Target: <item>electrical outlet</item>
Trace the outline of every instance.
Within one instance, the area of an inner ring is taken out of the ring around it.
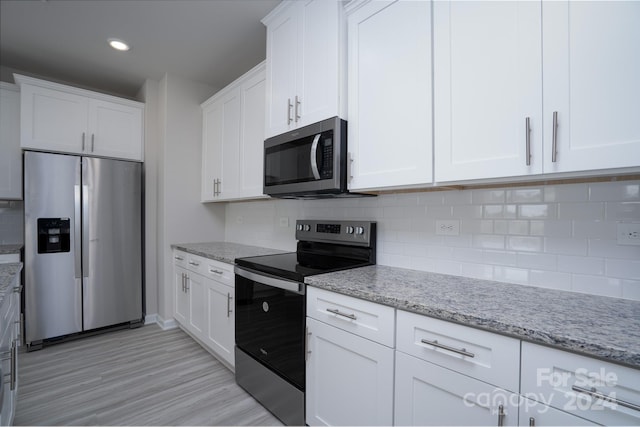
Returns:
[[[620,245],[640,245],[640,223],[617,223],[617,243]]]
[[[457,236],[460,234],[460,229],[459,231],[460,225],[459,220],[436,220],[436,235],[440,235]]]
[[[289,227],[289,218],[287,217],[280,217],[279,220],[279,226],[284,228]]]

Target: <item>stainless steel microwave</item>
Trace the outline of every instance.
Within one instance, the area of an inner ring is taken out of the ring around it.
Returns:
[[[347,183],[347,122],[338,117],[335,117],[283,134],[267,139],[264,144],[264,194],[280,198],[308,198],[341,197],[348,196]]]

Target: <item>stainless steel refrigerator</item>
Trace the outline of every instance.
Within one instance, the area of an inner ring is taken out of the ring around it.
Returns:
[[[51,338],[66,337],[83,332],[120,324],[138,325],[143,318],[142,239],[142,171],[140,163],[125,161],[25,151],[24,158],[25,274],[24,293],[25,341],[30,349],[40,348],[43,342]]]

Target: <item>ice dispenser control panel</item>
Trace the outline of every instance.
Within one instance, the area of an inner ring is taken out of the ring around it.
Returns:
[[[38,234],[38,253],[42,254],[49,253],[70,252],[70,218],[37,218]]]

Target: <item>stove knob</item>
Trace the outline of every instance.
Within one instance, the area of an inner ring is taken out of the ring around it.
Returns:
[[[296,228],[298,232],[299,231],[302,231],[303,229],[303,225],[301,224],[297,224]]]
[[[354,227],[350,226],[347,226],[346,229],[346,233],[349,234],[353,234],[354,232]]]
[[[364,228],[359,226],[355,228],[355,232],[357,235],[361,235],[364,234]]]
[[[306,224],[304,226],[304,231],[308,232],[309,230],[310,232],[310,225]]]

